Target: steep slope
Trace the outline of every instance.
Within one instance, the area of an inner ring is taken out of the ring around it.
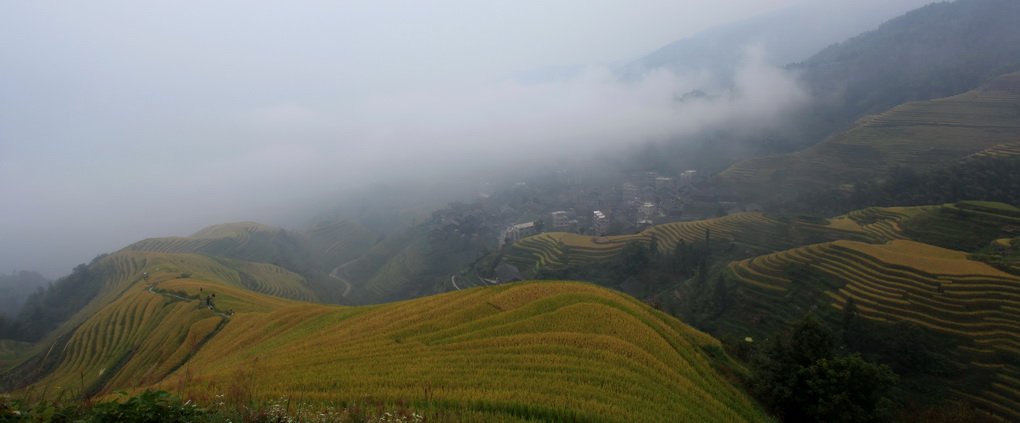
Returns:
[[[749,160],[737,164],[718,175],[723,183],[751,198],[777,194],[790,195],[800,190],[826,185],[845,184],[885,176],[892,166],[927,168],[947,165],[971,155],[991,151],[1001,155],[1009,151],[1008,146],[1020,139],[1020,72],[1001,76],[980,89],[944,99],[903,104],[879,115],[862,119],[851,129],[834,136],[817,145],[797,153]]]
[[[467,290],[382,306],[348,307],[302,303],[254,293],[218,278],[214,268],[204,264],[187,265],[194,256],[177,255],[170,272],[166,262],[154,259],[128,278],[141,277],[84,322],[66,340],[46,350],[35,369],[45,373],[33,386],[77,387],[92,394],[117,389],[166,388],[208,404],[220,393],[232,401],[262,401],[286,396],[312,403],[357,403],[368,397],[381,404],[407,404],[419,411],[472,420],[528,421],[564,419],[578,421],[761,421],[769,419],[720,371],[742,371],[721,352],[719,342],[625,295],[587,284],[560,282],[533,282]],[[205,307],[204,298],[215,291],[214,308]],[[181,278],[179,270],[193,270],[191,277]]]

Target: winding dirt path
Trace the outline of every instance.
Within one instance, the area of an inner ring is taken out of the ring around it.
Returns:
[[[343,268],[357,259],[349,261],[334,268],[328,275],[338,280],[345,285],[345,289],[342,295],[345,299],[348,295],[353,287],[351,283],[345,279],[338,276],[339,271]]]

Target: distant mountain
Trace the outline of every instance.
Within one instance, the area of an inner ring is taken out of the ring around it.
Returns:
[[[935,3],[910,12],[884,23],[879,28],[827,48],[791,68],[800,72],[805,85],[819,101],[811,109],[820,136],[825,136],[865,115],[879,113],[903,103],[951,96],[975,89],[999,75],[1020,70],[1020,15],[1020,3],[1012,0],[958,0],[951,3]]]
[[[37,272],[31,271],[20,271],[9,274],[0,274],[0,315],[5,315],[8,317],[14,316],[20,311],[21,307],[30,295],[43,288],[52,281]]]
[[[846,32],[838,38],[826,38],[827,31],[812,32],[811,25],[824,24],[838,28],[844,15],[852,16],[856,2],[811,2],[761,17],[713,29],[692,38],[678,41],[635,62],[624,72],[634,77],[647,69],[666,68],[680,72],[699,71],[715,80],[707,83],[704,92],[731,90],[732,72],[738,67],[746,46],[760,42],[765,48],[766,60],[777,66],[784,65],[813,100],[756,129],[722,127],[677,141],[681,144],[702,144],[700,155],[715,158],[710,164],[725,167],[725,161],[801,150],[845,129],[865,115],[879,113],[903,103],[951,96],[975,89],[999,75],[1020,70],[1020,26],[1014,24],[1020,17],[1020,3],[1008,0],[959,0],[925,5],[882,23],[878,15],[864,33]],[[896,3],[905,10],[918,2]],[[893,17],[900,9],[890,8],[886,17]],[[790,50],[769,45],[790,45]],[[775,52],[790,53],[779,58]]]
[[[764,49],[766,63],[779,66],[802,61],[826,47],[863,32],[875,29],[883,22],[917,7],[927,4],[932,0],[812,0],[756,17],[711,28],[688,38],[678,40],[620,67],[619,72],[629,78],[635,78],[648,71],[661,68],[681,73],[700,72],[715,75],[720,86],[727,86],[735,70],[739,67],[748,47],[759,45]]]
[[[895,107],[879,115],[869,116],[860,120],[852,127],[800,152],[766,157],[740,162],[718,175],[719,181],[746,196],[762,199],[781,197],[787,198],[802,190],[862,182],[887,176],[897,166],[919,169],[947,166],[967,157],[992,148],[1013,146],[1020,137],[1020,72],[1000,77],[973,91],[937,100],[912,102]],[[1008,155],[1010,150],[1006,149],[997,154]]]
[[[560,81],[577,76],[592,65],[601,65],[613,70],[625,79],[637,79],[644,73],[657,69],[665,69],[679,73],[702,72],[715,77],[715,85],[703,87],[708,90],[729,86],[734,71],[740,66],[747,47],[760,46],[765,50],[765,62],[778,67],[802,61],[826,47],[878,27],[881,23],[915,8],[931,3],[931,0],[808,0],[796,5],[758,16],[709,28],[690,37],[677,40],[637,58],[626,58],[612,63],[600,64],[579,64],[550,66],[510,73],[501,78],[528,84]]]

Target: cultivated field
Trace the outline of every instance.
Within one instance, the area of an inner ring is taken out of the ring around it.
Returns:
[[[813,222],[776,219],[760,213],[740,213],[713,219],[689,222],[681,222],[658,225],[635,235],[599,237],[554,232],[527,237],[505,248],[504,259],[522,269],[533,268],[555,269],[617,258],[629,242],[655,243],[660,253],[670,254],[680,242],[692,245],[706,243],[706,236],[713,244],[726,243],[728,249],[745,256],[762,254],[810,243],[844,239],[879,242],[904,238],[899,232],[898,222],[913,211],[890,209],[875,210],[862,213],[868,216],[868,223],[863,225],[856,222],[856,216],[836,218],[829,222]]]
[[[131,252],[116,255],[116,260],[137,264],[120,275],[130,282],[118,295],[34,363],[52,370],[29,390],[36,392],[104,393],[121,389],[136,391],[149,387],[167,389],[206,404],[224,400],[246,404],[287,398],[307,404],[376,404],[383,408],[407,407],[429,415],[477,421],[765,421],[769,420],[739,388],[717,370],[744,371],[722,354],[719,342],[630,297],[594,285],[563,282],[531,282],[464,290],[415,300],[375,306],[347,307],[304,303],[256,293],[225,279],[232,274],[205,257]],[[215,292],[212,309],[204,300]]]
[[[992,372],[991,376],[976,386],[957,387],[956,394],[1011,420],[1020,419],[1020,381],[1015,363],[1005,359],[1020,354],[1020,278],[979,262],[968,260],[966,253],[941,248],[906,240],[898,240],[880,245],[843,241],[812,245],[731,263],[729,269],[749,299],[747,312],[793,320],[810,308],[823,304],[840,311],[850,297],[854,299],[860,316],[885,321],[909,321],[938,332],[971,340],[974,345],[961,345],[953,352],[957,365],[969,372]],[[798,265],[811,270],[815,275],[798,279],[791,269]]]

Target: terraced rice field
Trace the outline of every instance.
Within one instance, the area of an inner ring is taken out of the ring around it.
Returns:
[[[995,146],[974,154],[975,157],[1011,157],[1020,156],[1020,142],[1012,142],[1014,143],[1001,144]]]
[[[277,267],[265,264],[240,262],[191,254],[163,254],[147,252],[121,252],[102,258],[92,270],[108,280],[107,289],[82,311],[87,314],[68,331],[55,331],[66,336],[58,344],[51,341],[43,360],[53,365],[51,374],[38,383],[48,387],[64,387],[70,392],[102,392],[117,387],[156,382],[178,368],[229,320],[228,311],[247,312],[264,312],[298,303],[294,301],[249,291],[254,288],[273,293],[307,297],[310,293],[294,285],[303,281],[300,277]],[[214,293],[213,310],[206,306],[203,299]]]
[[[302,398],[306,401],[357,401],[368,396],[388,404],[402,401],[420,410],[440,409],[480,416],[481,420],[526,421],[563,419],[577,421],[768,421],[741,391],[715,371],[703,348],[719,346],[717,341],[624,295],[588,284],[538,282],[477,288],[387,305],[351,308],[310,305],[283,308],[271,313],[239,314],[186,365],[157,386],[174,389],[182,386],[186,395],[202,399],[231,391],[231,384],[243,383],[258,387],[253,394],[261,398]]]
[[[563,282],[533,282],[472,289],[381,306],[347,307],[302,303],[259,294],[215,281],[171,277],[171,273],[148,268],[150,279],[133,284],[125,294],[105,306],[49,352],[58,358],[52,372],[35,386],[84,387],[89,392],[165,388],[208,405],[224,394],[225,400],[264,401],[286,397],[308,403],[360,404],[367,399],[396,408],[398,403],[434,415],[470,416],[474,421],[713,422],[754,422],[770,420],[732,381],[715,370],[720,367],[740,368],[725,356],[710,356],[705,349],[720,349],[718,341],[627,296],[593,285]],[[215,311],[192,298],[216,291]]]
[[[791,289],[809,290],[822,291],[833,308],[841,309],[849,298],[854,298],[860,314],[866,318],[891,321],[906,320],[934,330],[972,339],[978,348],[961,348],[957,353],[961,360],[960,365],[996,372],[995,380],[975,392],[959,392],[965,398],[986,398],[978,403],[1009,420],[1020,420],[1020,390],[1015,365],[1003,362],[1003,354],[1020,354],[1020,278],[979,262],[968,260],[965,253],[904,240],[898,240],[882,245],[843,241],[813,245],[744,260],[730,265],[730,271],[750,297],[757,298],[760,312],[775,312],[785,307],[776,301],[783,301],[785,292]],[[801,264],[825,275],[824,285],[809,287],[797,285],[786,270],[790,264]],[[796,306],[809,307],[811,303],[805,302]]]
[[[575,234],[553,232],[541,234],[525,238],[506,248],[504,257],[510,262],[516,265],[552,268],[561,268],[568,265],[574,265],[610,259],[620,254],[628,242],[649,242],[651,238],[643,234],[635,235],[604,237],[594,237]]]
[[[290,299],[305,301],[316,301],[317,297],[308,287],[304,278],[294,273],[273,265],[262,263],[253,263],[194,254],[163,254],[144,252],[122,252],[110,256],[110,260],[123,261],[129,260],[145,265],[134,267],[132,271],[123,272],[125,279],[137,280],[144,270],[150,273],[150,282],[163,281],[178,277],[182,274],[189,274],[188,279],[199,281],[208,281],[246,289],[255,292]]]
[[[908,239],[901,224],[906,220],[935,207],[891,207],[883,208],[873,207],[851,212],[846,215],[835,218],[833,221],[849,220],[855,223],[859,229],[856,229],[870,234],[881,240],[889,240]]]
[[[817,145],[800,152],[782,156],[773,156],[741,162],[721,173],[720,177],[731,187],[751,198],[758,194],[779,191],[785,192],[821,184],[844,184],[882,176],[894,165],[918,168],[946,165],[973,154],[1005,154],[1015,150],[1020,134],[1020,120],[1015,111],[1020,102],[1020,73],[1000,77],[983,88],[956,96],[935,100],[909,103],[895,107],[884,113],[862,119],[850,130],[837,134]]]
[[[803,245],[806,240],[824,241],[842,239],[881,241],[903,238],[894,223],[885,220],[899,221],[909,215],[909,211],[895,212],[884,212],[875,208],[872,227],[889,229],[880,230],[862,226],[844,219],[828,224],[782,221],[757,213],[740,213],[714,219],[689,222],[681,222],[658,225],[635,235],[599,237],[562,233],[545,233],[523,239],[505,249],[504,256],[507,261],[521,268],[558,268],[613,259],[619,255],[629,242],[651,243],[654,239],[661,253],[671,253],[681,241],[690,244],[705,242],[706,235],[714,242],[728,242],[749,254],[761,254]]]

